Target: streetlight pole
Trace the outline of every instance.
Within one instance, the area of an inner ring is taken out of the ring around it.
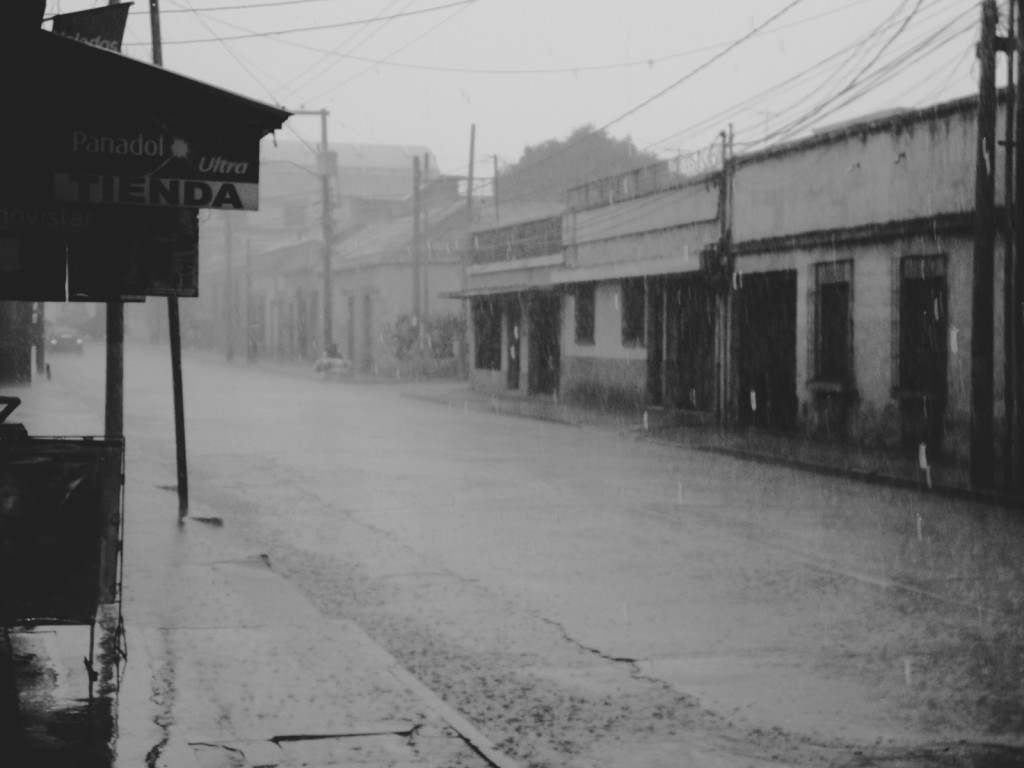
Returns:
[[[324,349],[329,348],[333,343],[332,325],[333,321],[332,271],[332,257],[333,223],[331,219],[329,161],[330,156],[327,135],[327,123],[328,109],[306,111],[300,110],[292,113],[296,115],[319,115],[321,119],[321,142],[319,156],[319,175],[321,183],[322,207],[322,230],[323,244],[322,248],[323,270],[323,329]]]

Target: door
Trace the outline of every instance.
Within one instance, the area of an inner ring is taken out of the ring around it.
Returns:
[[[665,342],[664,325],[664,308],[665,280],[658,278],[649,278],[647,282],[646,321],[647,336],[646,345],[648,352],[647,367],[646,397],[648,405],[661,406],[664,401],[664,346]]]
[[[373,340],[372,326],[373,322],[373,303],[371,294],[365,294],[363,301],[363,340],[362,371],[369,373],[373,373],[373,350],[372,346]]]
[[[738,328],[737,362],[738,416],[741,425],[789,431],[796,426],[797,407],[796,382],[796,270],[743,274],[735,294]]]
[[[559,336],[560,332],[560,314],[561,300],[559,296],[537,295],[529,299],[528,308],[529,336],[529,365],[528,374],[530,394],[553,394],[557,392],[559,380],[560,356]]]
[[[520,383],[521,331],[522,314],[519,297],[515,296],[506,303],[506,339],[507,389],[512,390],[519,390]]]
[[[714,359],[715,300],[706,280],[701,275],[690,275],[669,280],[666,292],[666,322],[669,326],[667,337],[673,345],[671,357],[674,361],[669,386],[671,406],[686,410],[712,412],[715,406]]]

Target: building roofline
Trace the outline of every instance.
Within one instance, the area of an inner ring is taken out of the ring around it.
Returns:
[[[875,119],[868,119],[863,122],[845,123],[830,130],[760,150],[736,156],[735,161],[737,167],[804,151],[820,146],[834,143],[840,140],[856,136],[865,136],[909,127],[916,124],[939,119],[952,115],[976,110],[980,99],[976,94],[920,108],[883,116]],[[999,91],[998,102],[1005,101],[1005,91]]]

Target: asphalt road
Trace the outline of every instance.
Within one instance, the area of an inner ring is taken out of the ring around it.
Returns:
[[[435,388],[400,383],[322,383],[309,371],[229,365],[212,356],[186,356],[185,379],[192,514],[216,514],[326,614],[351,619],[522,766],[815,765],[1017,765],[1024,723],[1024,644],[1020,525],[1002,513],[973,505],[688,450],[615,432],[450,408],[409,395]],[[174,483],[174,441],[167,350],[131,345],[126,352],[126,421],[129,472],[136,452],[165,456],[168,484]],[[65,433],[98,432],[101,428],[103,351],[93,348],[81,357],[53,356],[54,377],[73,382],[83,409],[67,418]]]

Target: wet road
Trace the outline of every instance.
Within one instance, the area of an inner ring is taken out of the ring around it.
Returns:
[[[522,766],[820,765],[1012,765],[1021,755],[1009,748],[1024,730],[1024,667],[1019,525],[992,509],[705,454],[601,430],[460,410],[402,395],[408,385],[318,382],[311,374],[228,366],[216,358],[186,357],[185,379],[192,509],[215,513],[326,615],[351,619]],[[174,483],[174,450],[167,351],[132,345],[126,352],[126,424],[129,473],[134,455],[164,456],[169,484]],[[103,355],[92,349],[82,359],[54,359],[55,375],[78,381],[83,410],[81,433],[99,430]]]

